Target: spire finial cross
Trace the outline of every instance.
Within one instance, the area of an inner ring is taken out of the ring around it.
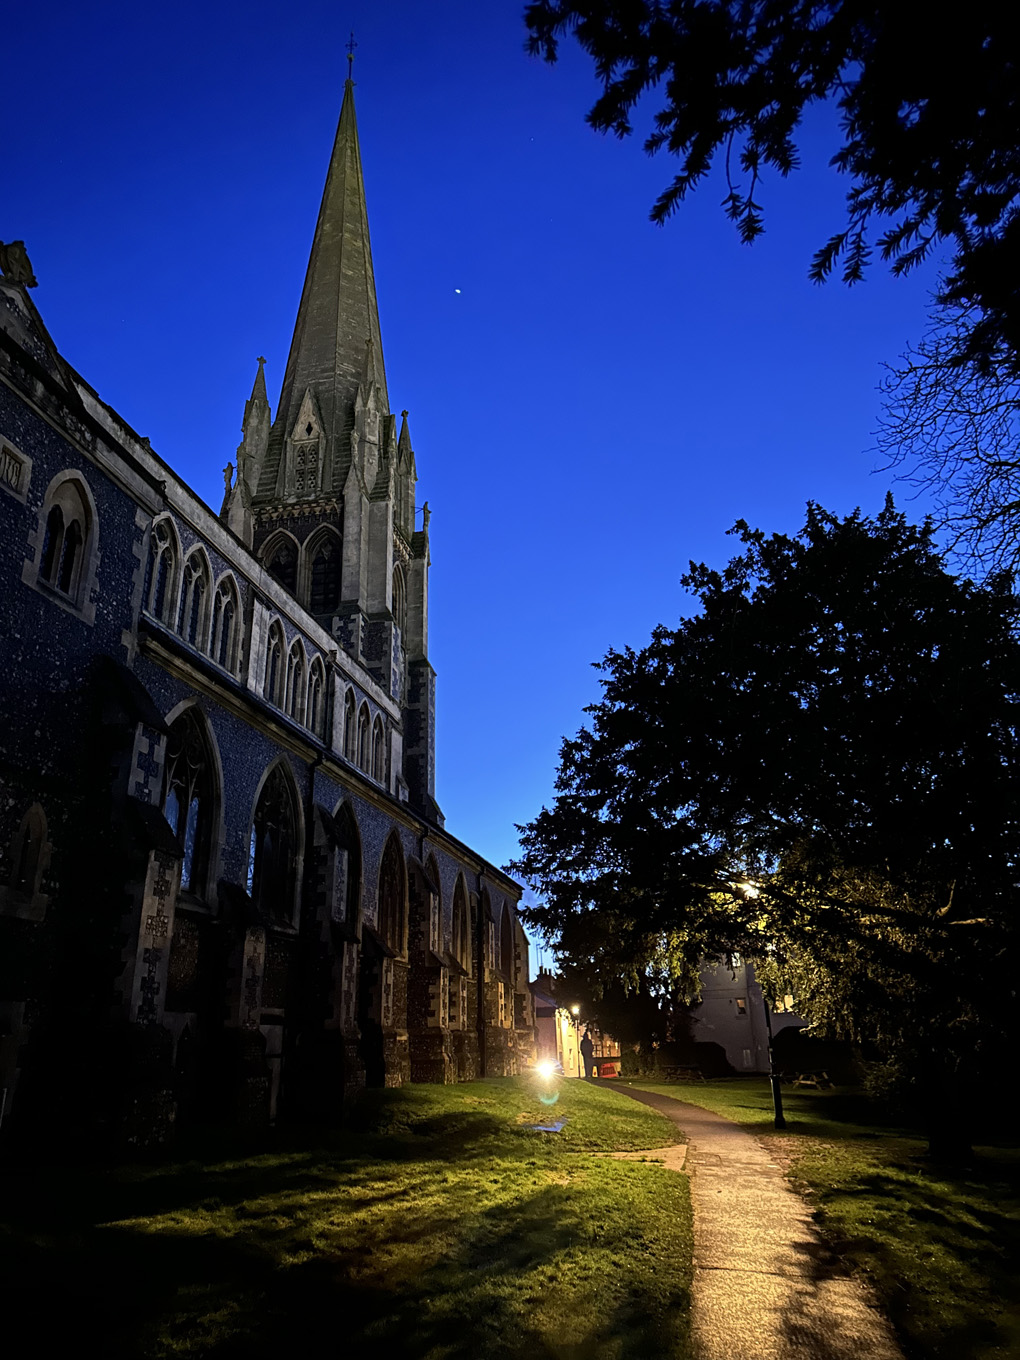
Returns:
[[[355,50],[358,44],[355,42],[353,29],[350,34],[349,39],[346,45],[348,65],[348,77],[351,78]]]

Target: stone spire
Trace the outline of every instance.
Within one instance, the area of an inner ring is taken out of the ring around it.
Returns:
[[[313,410],[321,429],[323,463],[318,480],[320,495],[341,490],[349,465],[355,401],[366,370],[366,347],[371,347],[371,374],[375,387],[375,404],[381,415],[389,412],[352,81],[348,78],[279,402],[259,485],[257,500],[275,499],[291,490],[292,477],[281,475],[281,460],[287,460],[290,441],[314,438],[304,417]]]

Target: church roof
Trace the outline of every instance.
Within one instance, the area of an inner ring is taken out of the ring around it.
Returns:
[[[278,406],[259,487],[261,496],[274,496],[283,442],[290,433],[306,393],[311,390],[321,411],[335,483],[346,463],[357,388],[367,379],[376,383],[378,410],[389,411],[352,80],[346,80],[343,101]]]

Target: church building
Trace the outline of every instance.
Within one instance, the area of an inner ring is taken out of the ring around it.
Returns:
[[[534,1054],[534,1017],[516,883],[446,831],[435,790],[435,674],[428,660],[429,510],[416,508],[417,468],[406,415],[389,409],[352,84],[348,78],[279,401],[272,411],[261,359],[216,516],[59,354],[30,296],[36,281],[22,242],[0,245],[0,631],[4,662],[0,770],[0,1138],[67,1138],[131,1147],[166,1142],[176,1125],[334,1119],[357,1088],[515,1074]]]

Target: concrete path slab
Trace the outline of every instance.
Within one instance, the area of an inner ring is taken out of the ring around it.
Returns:
[[[822,1241],[805,1201],[790,1186],[764,1146],[748,1132],[716,1113],[681,1101],[613,1083],[613,1088],[660,1111],[678,1125],[688,1139],[685,1169],[690,1176],[694,1215],[693,1335],[697,1360],[904,1360],[892,1332],[864,1286],[849,1276]]]

